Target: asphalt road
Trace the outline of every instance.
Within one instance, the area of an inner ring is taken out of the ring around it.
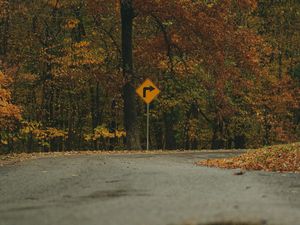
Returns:
[[[220,153],[185,153],[183,154],[157,155],[140,155],[80,156],[64,158],[52,158],[27,161],[15,166],[7,166],[0,168],[0,225],[142,225],[227,224],[259,224],[282,225],[300,225],[300,174],[282,174],[262,172],[247,172],[243,175],[235,176],[233,170],[226,170],[193,166],[194,161],[205,158],[228,156]]]

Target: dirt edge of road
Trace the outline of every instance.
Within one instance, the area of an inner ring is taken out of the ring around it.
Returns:
[[[157,154],[161,155],[168,154],[177,154],[196,153],[200,153],[198,152],[205,153],[244,153],[246,150],[158,150],[144,151],[146,150],[136,151],[125,150],[123,151],[75,151],[53,152],[44,152],[22,153],[16,153],[0,154],[0,167],[7,165],[14,165],[24,161],[33,160],[43,158],[69,157],[70,156],[78,156],[101,155],[136,155],[143,154],[147,155],[152,154]]]

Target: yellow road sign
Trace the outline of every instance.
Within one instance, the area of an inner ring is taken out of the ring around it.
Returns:
[[[160,91],[154,84],[151,80],[147,79],[140,87],[136,89],[136,93],[148,104],[150,104],[154,99],[160,92]]]

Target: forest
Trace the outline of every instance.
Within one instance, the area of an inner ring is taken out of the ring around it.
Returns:
[[[151,79],[160,90],[160,94],[150,105],[150,144],[152,149],[244,149],[300,141],[300,0],[294,0],[12,0],[0,0],[0,153],[24,151],[108,150],[137,150],[146,148],[146,105],[134,91],[147,79]]]

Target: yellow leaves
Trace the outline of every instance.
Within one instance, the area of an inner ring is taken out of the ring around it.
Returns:
[[[59,129],[51,127],[42,128],[42,124],[38,122],[34,121],[33,122],[23,121],[22,123],[22,127],[20,131],[21,138],[26,138],[30,135],[36,140],[37,140],[40,145],[44,146],[48,146],[50,141],[57,138],[63,138],[63,139],[67,138],[68,134],[66,131]]]
[[[25,127],[20,131],[24,134],[28,134],[33,131],[28,127]]]
[[[53,128],[48,128],[47,130],[48,136],[50,139],[57,138],[66,138],[67,134],[68,133],[64,131],[59,129]]]
[[[41,129],[36,129],[32,131],[32,133],[36,139],[41,140],[51,140],[57,138],[66,138],[67,136],[67,132],[64,131],[56,128],[53,128],[49,127],[51,128]]]
[[[7,145],[8,143],[8,141],[6,140],[1,140],[0,142],[0,146],[2,144],[3,145]]]
[[[31,133],[35,130],[40,128],[41,127],[41,123],[33,121],[34,122],[23,121],[22,123],[22,127],[20,131],[22,135],[23,134],[27,134]]]
[[[92,46],[91,42],[87,41],[83,41],[76,43],[72,43],[70,39],[65,39],[64,41],[67,45],[64,50],[64,56],[54,59],[58,66],[53,71],[54,75],[59,77],[60,76],[66,76],[71,77],[71,76],[75,77],[77,73],[82,75],[89,68],[95,68],[99,69],[99,68],[104,62],[104,50],[98,47]]]
[[[122,130],[116,130],[115,132],[111,132],[104,126],[98,126],[98,127],[94,129],[94,133],[92,134],[85,135],[85,140],[88,141],[95,141],[102,138],[105,139],[115,138],[119,138],[126,137],[126,132]]]
[[[167,70],[169,66],[168,63],[168,61],[166,60],[160,60],[158,64],[158,68],[163,70]]]
[[[64,29],[68,29],[71,30],[75,28],[76,26],[77,28],[77,25],[81,22],[77,19],[71,19],[67,20],[67,21],[64,27],[66,28]]]
[[[124,131],[116,131],[115,136],[118,138],[126,137],[126,132]]]
[[[70,38],[64,38],[63,40],[64,44],[70,44],[72,41],[72,39]]]
[[[212,3],[208,3],[207,6],[209,8],[211,8],[215,5]]]
[[[90,46],[90,42],[86,41],[80,41],[82,42],[75,43],[74,46],[76,48],[85,48]]]

